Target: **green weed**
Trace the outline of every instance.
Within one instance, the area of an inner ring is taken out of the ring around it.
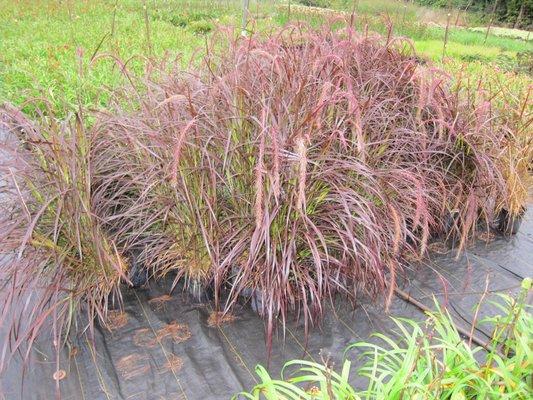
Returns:
[[[499,294],[498,301],[492,302],[502,313],[486,319],[480,323],[493,326],[492,338],[486,349],[470,345],[468,340],[461,336],[448,312],[436,304],[436,312],[428,313],[426,321],[422,323],[407,319],[394,319],[398,332],[397,336],[374,334],[376,341],[355,343],[347,348],[347,354],[354,349],[363,349],[363,364],[356,372],[358,376],[366,378],[369,384],[362,390],[351,385],[353,376],[352,367],[353,361],[346,358],[339,373],[331,365],[302,360],[287,361],[282,371],[281,379],[273,379],[262,365],[255,368],[261,382],[249,392],[241,393],[233,398],[280,400],[311,400],[315,399],[330,400],[386,399],[390,400],[409,399],[450,399],[454,400],[481,399],[529,399],[533,394],[533,320],[530,306],[526,304],[527,293],[531,290],[531,278],[523,280],[522,291],[514,298]]]

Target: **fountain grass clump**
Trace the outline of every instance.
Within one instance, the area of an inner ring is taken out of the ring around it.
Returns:
[[[87,129],[78,121],[69,125],[52,122],[34,127],[13,111],[3,112],[6,128],[19,133],[23,145],[17,153],[20,168],[6,169],[14,190],[2,189],[13,201],[0,238],[9,257],[1,277],[12,285],[4,309],[12,312],[31,295],[40,306],[26,310],[32,322],[29,329],[18,333],[15,343],[32,342],[46,318],[58,323],[59,336],[81,309],[88,310],[90,325],[97,315],[103,321],[111,299],[120,299],[120,282],[138,286],[148,278],[159,278],[171,273],[194,289],[210,288],[218,311],[230,311],[240,297],[250,298],[266,322],[268,344],[277,321],[284,323],[290,310],[302,318],[307,328],[321,319],[324,302],[339,294],[353,300],[359,292],[391,302],[397,276],[411,258],[425,255],[429,239],[446,234],[462,249],[483,221],[489,223],[503,210],[514,213],[509,172],[523,168],[524,155],[513,133],[517,123],[505,117],[505,105],[495,106],[480,86],[474,97],[438,69],[420,64],[409,41],[357,33],[350,28],[338,31],[292,26],[265,36],[235,37],[234,32],[217,33],[200,65],[187,71],[169,67],[150,71],[142,87],[118,96],[107,111],[95,114],[96,123]]]

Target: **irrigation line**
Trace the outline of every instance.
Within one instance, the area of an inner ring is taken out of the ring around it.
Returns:
[[[172,368],[172,364],[168,352],[163,344],[162,339],[158,336],[156,331],[137,293],[134,290],[134,294],[140,307],[149,326],[153,334],[155,339],[158,343],[167,362],[170,367],[169,368],[177,383],[182,393],[185,400],[188,400],[188,397],[182,385],[180,380],[176,374],[175,368]]]
[[[463,328],[452,321],[453,325],[459,333],[471,340],[471,342],[482,347],[489,352],[493,350],[489,343],[475,335],[476,334],[471,335],[469,331]],[[397,296],[403,300],[415,306],[421,310],[425,312],[431,312],[432,310],[424,304],[410,296],[408,293],[396,287],[394,291]]]
[[[459,311],[455,305],[452,299],[447,300],[447,302],[452,309],[456,312],[460,319],[464,321],[467,325],[472,326],[475,330],[479,332],[483,335],[490,338],[490,335],[485,332],[481,329],[475,326],[475,317],[474,321],[470,321],[463,316],[464,310]],[[421,287],[417,286],[418,285],[413,284],[413,288],[417,290],[424,295],[423,298],[434,297],[432,296],[440,295],[435,293],[429,294]],[[448,297],[450,293],[444,292],[439,294]],[[486,294],[490,291],[483,291],[478,294]],[[463,295],[467,293],[457,293]],[[469,343],[470,341],[470,333],[469,336]],[[492,292],[499,292],[496,290]],[[420,299],[420,296],[417,297]]]
[[[418,298],[430,298],[436,296],[442,296],[446,295],[451,296],[474,295],[481,295],[485,292],[481,291],[457,292],[436,292],[429,294],[421,289],[420,287],[416,286],[420,291],[424,294]],[[522,286],[518,283],[517,285],[509,286],[500,289],[488,290],[487,293],[490,294],[499,293],[518,289]]]
[[[229,346],[234,355],[249,374],[257,385],[259,383],[247,364],[244,360],[242,355],[241,354],[238,350],[236,346],[230,339],[223,330],[221,325],[217,324],[217,328]],[[209,304],[207,307],[210,313],[216,312]]]
[[[311,360],[312,361],[316,363],[317,362],[315,359],[307,349],[307,346],[305,346],[301,343],[290,329],[291,328],[286,327],[285,328],[289,333],[293,339],[299,346],[303,351]],[[279,317],[278,320],[279,322]]]
[[[526,277],[521,275],[506,267],[502,265],[498,262],[494,260],[494,265],[505,271],[521,282],[522,280],[526,278]],[[480,260],[483,258],[474,252],[469,253],[472,255],[476,258]],[[506,277],[505,275],[500,272],[498,272],[491,268],[491,272],[494,272],[504,277]],[[514,258],[518,261],[520,261],[519,257],[518,259]],[[485,262],[481,261],[482,265],[483,264]],[[490,270],[490,265],[489,268]]]
[[[83,400],[86,400],[84,389],[81,377],[80,370],[76,357],[75,355],[73,358],[73,361],[75,366],[78,379],[78,382],[80,386],[80,392]]]
[[[355,330],[350,327],[346,321],[344,321],[340,316],[338,319],[353,335],[361,341],[363,341],[363,339]]]
[[[100,387],[103,391],[107,399],[107,400],[111,400],[109,390],[106,385],[105,381],[98,365],[96,357],[98,355],[95,348],[94,347],[94,343],[90,342],[88,338],[86,338],[86,341],[90,352],[92,357],[94,366],[97,373],[97,377],[99,381]]]
[[[219,325],[218,329],[230,347],[231,350],[250,375],[256,384],[258,384],[258,382],[254,374],[253,374],[241,355],[234,344],[230,340],[226,334],[220,326]]]

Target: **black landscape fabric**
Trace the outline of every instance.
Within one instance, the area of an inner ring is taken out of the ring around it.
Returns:
[[[373,305],[371,299],[363,299],[354,307],[341,299],[336,300],[335,308],[328,304],[323,323],[313,328],[306,338],[302,321],[288,320],[285,331],[278,329],[269,361],[266,350],[263,320],[256,315],[249,304],[244,304],[230,316],[221,317],[215,313],[209,301],[196,301],[179,287],[170,293],[172,281],[151,283],[147,289],[124,289],[124,312],[112,312],[112,331],[97,329],[94,346],[89,346],[85,334],[73,339],[71,345],[64,348],[59,366],[49,341],[43,340],[34,348],[30,364],[23,374],[20,358],[15,359],[0,379],[0,397],[7,400],[32,399],[46,400],[55,398],[58,381],[62,399],[113,400],[128,400],[227,399],[242,390],[251,388],[258,380],[254,370],[257,364],[267,365],[273,376],[277,378],[286,360],[298,358],[319,361],[328,360],[339,368],[346,347],[353,342],[369,339],[373,332],[392,334],[394,324],[390,317],[406,317],[418,320],[425,318],[422,309],[397,296],[386,313],[381,305]],[[423,261],[412,262],[400,284],[401,289],[423,304],[433,308],[433,295],[447,306],[457,324],[467,328],[473,319],[473,307],[481,297],[487,282],[489,291],[517,292],[522,278],[533,275],[533,213],[530,206],[518,235],[507,238],[491,233],[480,233],[475,244],[457,258],[455,252],[439,242],[430,245],[430,255]],[[479,318],[496,311],[485,300]],[[486,339],[488,333],[478,329],[477,336]],[[357,354],[350,353],[351,359],[357,360]]]

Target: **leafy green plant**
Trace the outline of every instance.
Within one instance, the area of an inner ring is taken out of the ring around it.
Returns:
[[[280,380],[271,378],[265,368],[258,366],[256,372],[262,381],[249,392],[241,393],[233,398],[264,399],[272,400],[307,399],[338,400],[377,399],[529,399],[533,394],[533,319],[531,313],[532,307],[526,303],[526,297],[531,288],[531,278],[523,281],[522,290],[516,299],[502,294],[492,304],[502,312],[481,322],[493,326],[493,334],[487,349],[469,344],[468,339],[461,336],[448,312],[437,305],[436,311],[429,313],[425,324],[406,319],[393,319],[399,331],[397,336],[374,334],[376,342],[359,342],[348,347],[347,353],[353,349],[363,349],[363,365],[355,372],[361,377],[367,378],[368,384],[365,389],[356,389],[349,382],[353,378],[351,368],[354,361],[345,360],[339,374],[329,365],[296,359],[285,364]]]
[[[312,7],[325,8],[329,8],[331,5],[331,1],[329,0],[300,0],[297,2],[305,6]]]
[[[191,12],[189,13],[185,13],[173,15],[168,18],[168,20],[172,25],[180,27],[186,27],[194,23],[199,21],[206,20],[214,18],[215,14],[214,13],[198,12]]]

